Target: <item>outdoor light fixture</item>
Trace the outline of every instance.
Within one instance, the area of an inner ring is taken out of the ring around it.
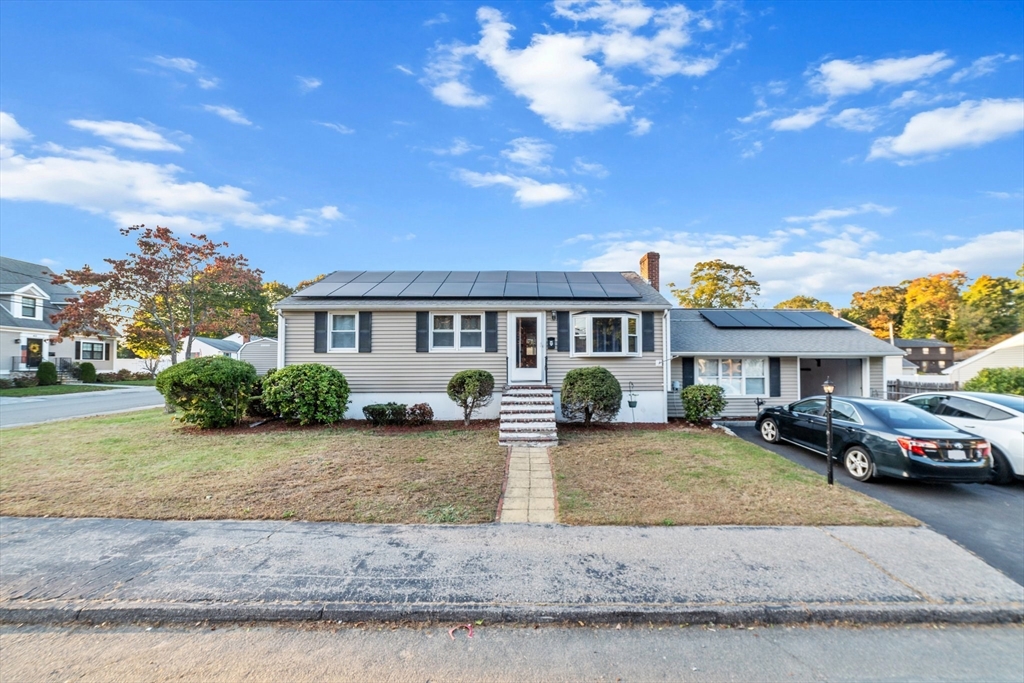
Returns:
[[[826,446],[827,468],[827,483],[831,488],[834,482],[833,477],[833,458],[832,454],[833,446],[832,400],[832,396],[835,386],[828,377],[823,384],[823,389],[826,395],[826,420],[827,442]]]

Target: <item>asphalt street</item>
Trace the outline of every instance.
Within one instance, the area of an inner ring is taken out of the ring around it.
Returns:
[[[835,466],[835,481],[879,500],[922,521],[934,530],[946,536],[971,551],[1018,583],[1024,585],[1024,484],[1018,481],[1007,486],[975,484],[928,484],[891,478],[876,479],[869,483],[859,482],[847,475],[838,461]],[[825,475],[827,461],[821,455],[787,443],[772,444],[766,443],[752,426],[729,426],[738,436],[783,456],[792,461]]]
[[[1015,681],[1024,680],[1024,631],[1018,626],[990,627],[875,627],[854,629],[809,627],[734,628],[608,625],[575,627],[475,625],[472,639],[464,627],[449,635],[454,623],[412,629],[371,622],[356,627],[333,624],[311,628],[226,626],[181,628],[154,626],[128,626],[115,628],[6,626],[0,629],[0,664],[6,681],[295,681],[623,681]]]
[[[131,387],[84,393],[31,397],[0,397],[0,428],[103,414],[120,412],[164,405],[163,398],[154,387]]]

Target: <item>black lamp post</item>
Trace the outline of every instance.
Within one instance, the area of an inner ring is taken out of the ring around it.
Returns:
[[[826,448],[827,462],[827,482],[830,487],[833,486],[833,458],[832,454],[833,446],[832,400],[832,395],[835,387],[828,377],[822,386],[826,396],[826,418],[827,444]]]

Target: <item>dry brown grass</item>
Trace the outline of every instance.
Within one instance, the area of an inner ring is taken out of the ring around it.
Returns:
[[[837,483],[831,492],[820,476],[773,453],[735,437],[703,430],[672,428],[661,430],[560,430],[561,445],[552,451],[561,522],[571,524],[672,525],[918,525],[917,521],[877,501]]]
[[[359,428],[283,428],[276,423],[254,429],[200,431],[180,426],[159,410],[153,410],[4,430],[0,434],[0,514],[21,516],[120,517],[163,519],[295,519],[348,522],[407,523],[439,522],[478,523],[493,521],[503,481],[505,450],[497,445],[496,429],[455,429],[447,427],[392,432]]]

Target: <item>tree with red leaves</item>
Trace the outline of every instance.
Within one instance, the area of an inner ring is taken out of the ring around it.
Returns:
[[[258,334],[260,327],[260,318],[244,305],[254,290],[259,294],[262,283],[262,270],[250,269],[245,256],[221,253],[229,244],[213,242],[201,234],[191,234],[191,240],[180,239],[166,227],[147,228],[139,224],[119,231],[125,236],[136,234],[138,251],[122,259],[104,259],[111,269],[107,272],[95,272],[87,265],[80,270],[69,270],[54,276],[53,283],[75,286],[81,295],[67,300],[67,305],[51,319],[60,326],[58,334],[63,337],[77,333],[101,331],[111,333],[142,321],[160,332],[170,352],[172,364],[177,363],[179,343],[185,341],[185,358],[190,359],[193,339],[205,330],[230,328],[243,334]]]

